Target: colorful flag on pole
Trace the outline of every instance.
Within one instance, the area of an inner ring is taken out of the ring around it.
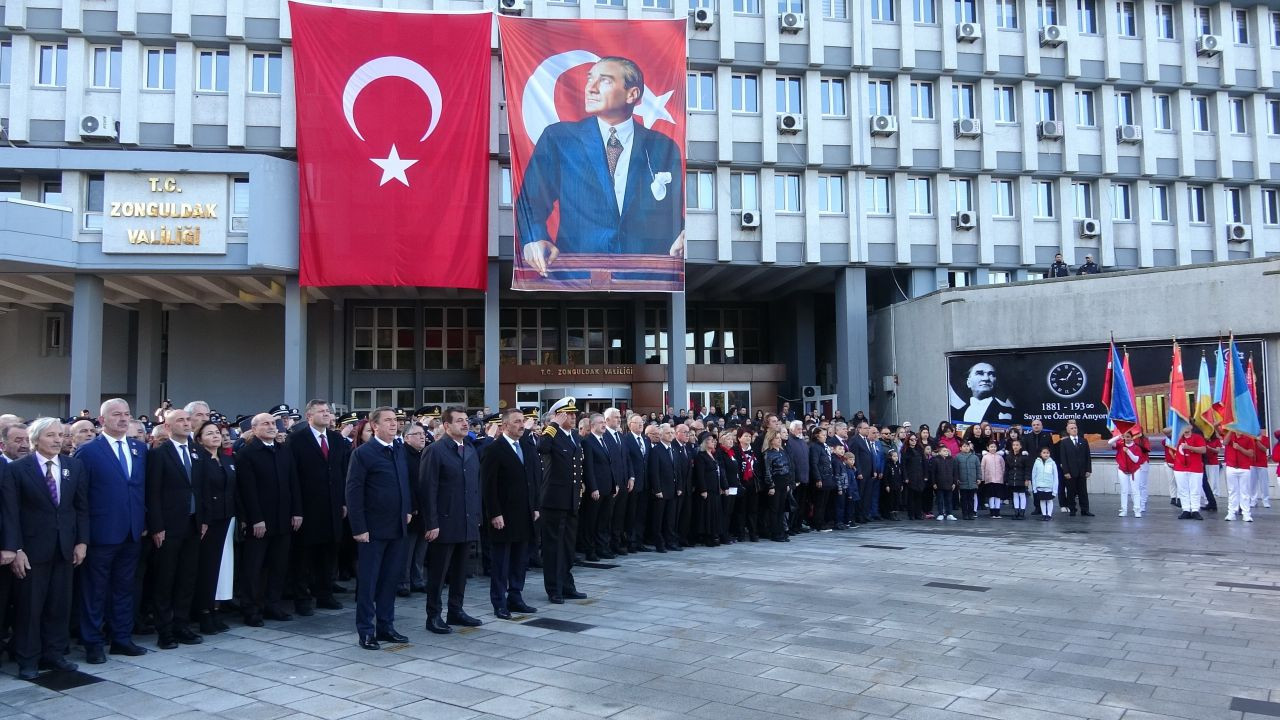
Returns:
[[[1214,416],[1207,358],[1202,354],[1196,391],[1193,421],[1203,432],[1206,437],[1213,433],[1215,416]]]
[[[1219,411],[1223,417],[1223,424],[1230,430],[1255,437],[1261,432],[1261,428],[1256,406],[1251,397],[1245,372],[1241,363],[1238,350],[1232,336],[1228,345],[1230,371],[1224,389],[1223,409]]]
[[[1130,364],[1129,353],[1126,346],[1123,357],[1123,374],[1128,397],[1130,404],[1135,410],[1135,417],[1137,414],[1138,405],[1136,397],[1135,385],[1133,379],[1130,369]],[[1137,416],[1137,421],[1133,427],[1138,431],[1142,431],[1141,418]]]
[[[1125,376],[1124,367],[1117,349],[1112,340],[1108,352],[1107,371],[1105,375],[1102,393],[1102,401],[1108,410],[1108,424],[1114,434],[1124,434],[1137,425],[1136,409],[1130,384]]]
[[[1171,430],[1171,437],[1175,440],[1180,436],[1183,429],[1190,421],[1190,412],[1189,401],[1182,368],[1181,348],[1175,340],[1173,344],[1173,350],[1168,403],[1168,425]]]
[[[1252,352],[1247,359],[1246,374],[1246,378],[1251,400],[1255,408],[1257,407],[1257,389]]]

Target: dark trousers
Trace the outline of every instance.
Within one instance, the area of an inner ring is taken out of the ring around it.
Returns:
[[[675,524],[675,515],[673,511],[675,504],[673,499],[652,497],[648,504],[647,518],[649,525],[648,535],[653,541],[655,548],[662,549],[679,545]]]
[[[726,542],[731,539],[730,535],[736,535],[736,531],[732,530],[732,520],[737,502],[737,496],[725,494],[720,496],[720,505],[718,519],[719,537],[722,542]]]
[[[598,504],[598,510],[596,514],[596,523],[593,534],[588,539],[588,548],[594,548],[598,554],[605,554],[611,552],[612,534],[612,525],[616,498],[611,491],[607,494],[602,491]]]
[[[793,487],[792,493],[796,506],[796,511],[791,514],[789,525],[792,532],[799,530],[804,519],[808,509],[809,493],[809,485],[797,485]]]
[[[629,509],[628,544],[629,548],[636,548],[644,544],[646,539],[646,530],[648,526],[648,515],[651,508],[651,494],[643,487],[638,487],[629,495],[634,499],[629,502]]]
[[[140,549],[140,541],[127,541],[122,543],[90,546],[80,572],[81,601],[79,622],[81,639],[85,646],[102,646],[106,641],[103,629],[105,624],[110,624],[111,640],[118,642],[131,642],[133,628],[135,575]],[[0,596],[0,635],[3,634],[4,598]]]
[[[60,660],[69,649],[69,630],[73,567],[70,561],[57,557],[49,563],[33,563],[24,579],[16,580],[13,587],[16,599],[15,636],[14,649],[20,669],[35,670],[40,660]]]
[[[490,594],[491,602],[495,610],[508,608],[508,602],[523,603],[523,592],[525,584],[529,546],[525,541],[515,543],[490,543]]]
[[[1073,475],[1071,479],[1062,481],[1063,500],[1061,505],[1075,511],[1078,507],[1080,512],[1089,512],[1089,501],[1087,489],[1087,479],[1082,475]],[[1199,508],[1194,508],[1190,511],[1195,511]]]
[[[192,607],[193,615],[212,612],[214,605],[217,586],[222,560],[227,531],[230,522],[230,518],[210,523],[204,537],[199,541],[198,557]]]
[[[265,607],[280,612],[279,604],[283,594],[284,581],[287,573],[289,556],[290,535],[284,533],[255,538],[251,531],[242,545],[242,587],[244,594],[242,609],[246,617],[260,617]]]
[[[859,517],[865,521],[874,516],[879,508],[876,499],[879,489],[874,473],[868,472],[863,474],[859,484]]]
[[[609,544],[611,550],[625,549],[631,544],[630,539],[635,516],[635,493],[629,491],[624,487],[620,488],[613,500]]]
[[[336,579],[336,571],[337,543],[306,543],[299,539],[291,542],[293,589],[294,602],[299,605],[308,605],[317,599],[329,599],[333,597],[332,587]],[[360,548],[357,547],[357,563],[359,563]]]
[[[447,579],[449,585],[448,606],[448,615],[455,615],[463,610],[466,580],[466,558],[468,543],[451,543],[431,542],[428,547],[427,556],[427,591],[426,606],[428,618],[439,617],[442,608],[441,601],[442,586]]]
[[[908,487],[906,490],[907,506],[908,514],[910,519],[921,519],[923,516],[922,510],[923,500],[923,490],[919,490]]]
[[[690,535],[690,531],[692,518],[692,507],[690,495],[687,491],[680,495],[679,490],[675,502],[676,506],[674,510],[675,512],[677,531],[681,545],[688,547],[692,545],[692,539]]]
[[[186,521],[185,536],[179,539],[170,532],[161,546],[156,549],[153,564],[154,580],[153,597],[156,614],[156,625],[158,636],[162,639],[171,638],[176,629],[185,628],[190,616],[194,591],[200,540],[199,527],[193,514]]]
[[[753,539],[759,536],[758,523],[759,506],[758,508],[759,495],[754,485],[743,488],[740,492],[731,525],[732,532],[736,532],[739,537],[746,535]]]
[[[790,489],[788,484],[776,486],[774,495],[769,496],[769,511],[770,521],[768,526],[770,534],[775,540],[786,536],[788,529],[785,519],[790,500]]]
[[[811,489],[811,525],[815,530],[825,528],[828,522],[829,511],[833,506],[832,498],[835,490],[834,482],[826,483],[820,488],[815,487]]]
[[[594,554],[596,536],[595,532],[598,522],[598,515],[600,507],[600,501],[592,498],[588,492],[580,499],[579,514],[579,521],[575,530],[575,547],[577,551],[586,554]]]
[[[14,598],[13,586],[17,581],[8,567],[0,567],[0,657],[2,657],[5,649],[9,647],[12,638],[10,631],[14,615],[10,612],[10,606]]]
[[[394,630],[395,593],[404,565],[405,537],[395,539],[377,540],[357,544],[356,629],[360,635],[367,636]],[[457,546],[465,548],[465,544]]]
[[[155,585],[153,579],[154,574],[151,570],[156,549],[150,537],[145,537],[140,540],[139,554],[135,574],[134,597],[135,627],[150,618],[154,619],[154,613],[151,588]]]
[[[427,549],[429,544],[424,535],[425,531],[420,514],[415,514],[409,525],[409,533],[406,539],[405,556],[405,568],[400,580],[400,586],[405,587],[418,587],[425,586],[425,572],[424,567]]]
[[[960,509],[964,517],[975,516],[976,512],[974,505],[975,499],[977,493],[977,489],[960,489]]]
[[[573,542],[578,521],[578,516],[570,511],[544,508],[541,512],[542,540],[541,556],[543,565],[544,587],[549,597],[561,597],[566,592],[577,592],[571,570],[574,561]]]

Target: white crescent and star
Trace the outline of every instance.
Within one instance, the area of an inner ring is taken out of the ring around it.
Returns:
[[[349,78],[344,88],[342,101],[345,120],[352,131],[361,141],[365,139],[356,122],[354,112],[355,104],[361,92],[371,83],[381,78],[398,77],[415,84],[426,96],[432,112],[428,126],[419,142],[426,141],[435,130],[443,111],[442,95],[438,83],[427,69],[415,61],[400,56],[384,56],[370,60],[355,70]],[[402,159],[393,143],[386,158],[369,158],[383,170],[379,185],[382,186],[394,179],[408,187],[409,181],[405,170],[420,161],[413,159]]]
[[[539,64],[530,77],[523,90],[521,106],[524,125],[531,142],[535,144],[547,127],[561,119],[555,106],[555,88],[558,80],[563,73],[580,65],[597,62],[600,58],[592,52],[579,49],[552,55]],[[658,95],[646,85],[634,113],[642,118],[643,125],[650,130],[659,119],[675,124],[666,106],[675,90]]]

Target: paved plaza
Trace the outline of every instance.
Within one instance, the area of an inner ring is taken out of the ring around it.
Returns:
[[[14,679],[10,662],[0,678],[0,718],[53,720],[226,718],[235,720],[338,719],[572,718],[753,720],[758,718],[950,720],[1087,718],[1092,720],[1231,719],[1280,716],[1280,510],[1258,510],[1255,523],[1177,521],[1165,498],[1154,497],[1147,518],[1118,519],[1114,496],[1094,498],[1095,518],[1058,517],[1052,522],[996,520],[883,523],[853,531],[803,535],[786,544],[768,542],[620,558],[617,567],[578,568],[578,585],[590,599],[552,607],[540,591],[525,594],[540,611],[516,623],[493,620],[487,600],[487,579],[470,581],[467,608],[486,625],[445,637],[425,632],[422,595],[400,600],[398,626],[413,642],[372,652],[357,648],[351,608],[256,629],[239,626],[194,646],[80,668],[102,681],[58,692]],[[541,589],[536,570],[529,586]]]

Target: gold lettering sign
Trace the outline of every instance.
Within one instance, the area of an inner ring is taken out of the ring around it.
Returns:
[[[228,217],[226,213],[230,184],[227,175],[196,173],[169,175],[139,173],[107,173],[102,227],[104,252],[163,254],[220,254],[226,251]]]

